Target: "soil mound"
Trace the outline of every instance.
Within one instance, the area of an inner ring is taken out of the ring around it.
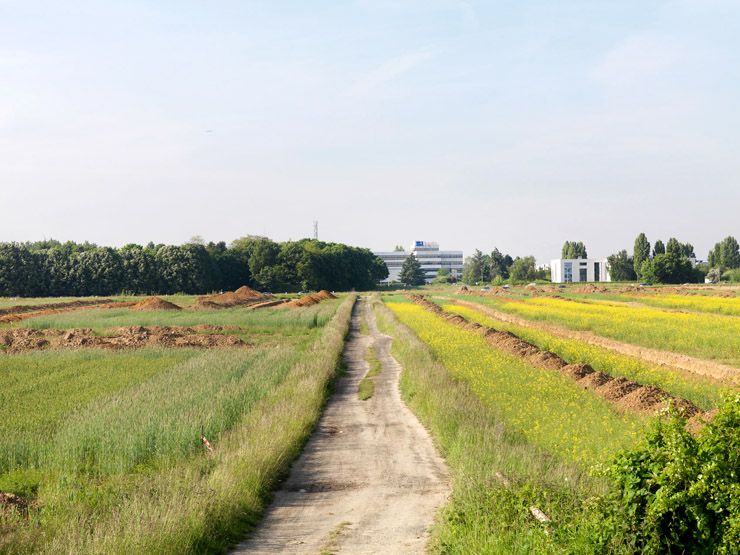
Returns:
[[[622,377],[610,379],[602,385],[598,387],[598,394],[608,400],[617,400],[638,389],[640,385],[632,381]]]
[[[199,309],[216,309],[215,305],[219,305],[218,308],[224,308],[254,304],[272,298],[245,285],[240,287],[235,291],[230,291],[212,295],[201,297],[196,301],[194,308]]]
[[[175,304],[157,297],[150,297],[131,306],[131,310],[141,311],[150,310],[181,310],[181,307]]]
[[[571,292],[579,294],[606,293],[608,293],[608,288],[601,286],[597,286],[590,284],[588,285],[575,287],[571,289]]]
[[[0,309],[0,323],[15,322],[38,316],[54,314],[62,312],[72,311],[95,307],[104,308],[111,306],[128,306],[123,303],[114,302],[110,299],[99,299],[95,300],[82,300],[60,303],[50,303],[38,305],[19,305]]]
[[[281,305],[282,306],[288,308],[294,308],[312,306],[321,302],[324,300],[336,298],[333,294],[325,290],[319,291],[321,292],[308,294],[296,299],[293,299]]]
[[[567,365],[561,368],[561,372],[575,380],[579,380],[590,374],[594,373],[594,369],[590,365],[586,364],[579,364],[573,364]]]
[[[578,383],[587,389],[596,389],[602,386],[606,383],[612,379],[607,375],[599,371],[595,371],[588,374],[583,378],[578,381]]]
[[[216,326],[201,324],[192,327],[160,326],[141,326],[119,327],[108,330],[108,335],[102,336],[96,335],[92,329],[74,329],[64,330],[52,329],[42,330],[20,329],[6,330],[0,337],[0,345],[4,346],[8,353],[14,353],[49,348],[81,348],[85,347],[114,349],[137,348],[148,346],[209,348],[220,347],[242,347],[247,345],[240,338],[223,332],[239,331],[238,326]]]
[[[664,391],[652,386],[640,386],[635,389],[618,400],[617,405],[622,409],[641,412],[655,412],[661,408],[663,404],[669,397]]]

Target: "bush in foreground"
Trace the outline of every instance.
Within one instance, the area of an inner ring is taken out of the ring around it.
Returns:
[[[594,542],[606,552],[673,553],[736,553],[740,542],[740,394],[728,399],[715,418],[694,437],[685,429],[685,420],[672,411],[667,420],[660,421],[639,448],[620,454],[606,472],[615,484],[612,492],[603,500],[598,524],[594,526]]]

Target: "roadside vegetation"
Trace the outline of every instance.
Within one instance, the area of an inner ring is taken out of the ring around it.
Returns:
[[[148,349],[107,352],[91,350],[45,351],[0,357],[0,491],[17,494],[29,503],[26,511],[3,508],[0,514],[0,552],[151,553],[194,553],[224,551],[257,523],[273,488],[299,452],[319,417],[329,383],[337,371],[355,297],[351,294],[342,301],[330,301],[306,309],[243,311],[242,328],[265,336],[250,349],[205,351]],[[98,315],[82,312],[74,316],[96,324]],[[156,318],[182,318],[182,313],[167,313]]]
[[[393,337],[392,353],[403,367],[400,386],[403,398],[434,438],[452,472],[453,492],[434,527],[430,548],[437,553],[541,553],[559,551],[588,552],[588,541],[578,525],[589,512],[584,500],[606,490],[602,480],[590,477],[584,467],[550,454],[544,449],[527,440],[526,436],[510,427],[490,401],[477,394],[471,381],[450,371],[433,350],[381,303],[374,302],[379,330]],[[552,519],[552,533],[531,515],[530,506],[536,506]]]

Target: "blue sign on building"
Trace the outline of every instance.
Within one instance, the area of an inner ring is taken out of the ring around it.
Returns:
[[[420,246],[424,246],[424,241],[417,241],[419,240],[415,241],[415,246],[420,247]]]

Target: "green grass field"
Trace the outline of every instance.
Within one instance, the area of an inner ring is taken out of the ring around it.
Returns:
[[[0,513],[0,552],[51,552],[102,553],[144,552],[173,553],[219,551],[242,537],[258,519],[271,488],[298,452],[319,415],[329,381],[337,370],[354,296],[301,309],[131,312],[127,310],[84,310],[25,320],[21,324],[36,327],[89,327],[97,330],[126,325],[238,325],[251,348],[202,350],[149,348],[111,352],[91,349],[42,351],[0,355],[0,490],[25,496],[33,503],[28,518]],[[211,454],[200,441],[202,433],[215,448]]]

